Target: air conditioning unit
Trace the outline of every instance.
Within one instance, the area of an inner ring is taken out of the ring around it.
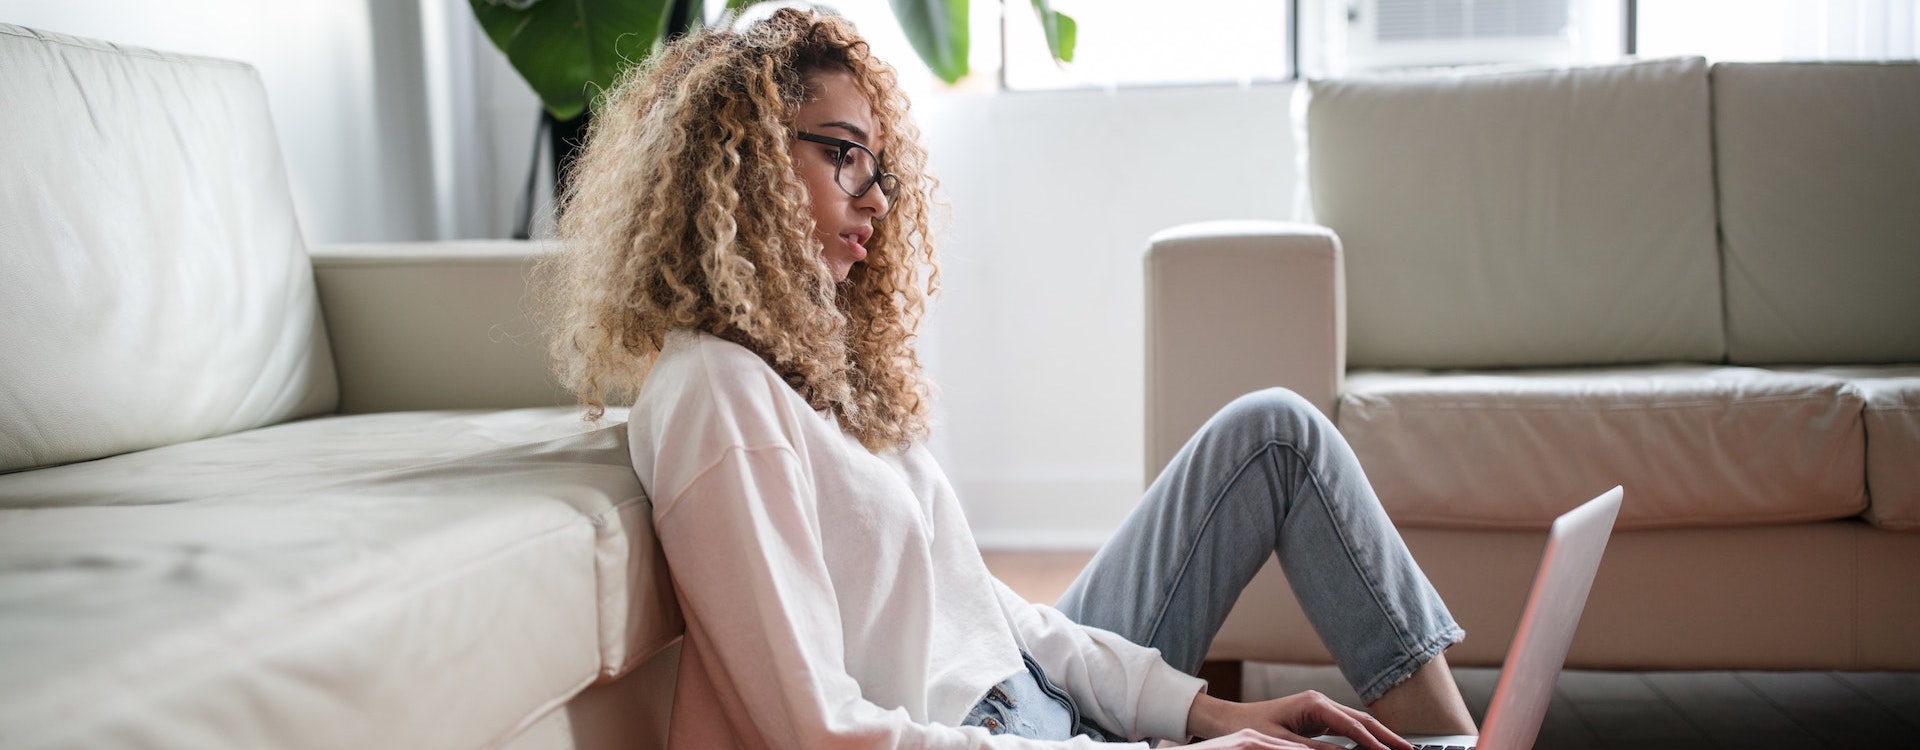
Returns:
[[[1356,71],[1494,63],[1531,63],[1562,64],[1577,61],[1580,51],[1573,32],[1576,0],[1351,0],[1347,3],[1346,68]]]

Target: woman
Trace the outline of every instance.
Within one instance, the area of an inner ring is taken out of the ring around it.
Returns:
[[[1439,653],[1462,636],[1386,521],[1345,445],[1314,409],[1281,390],[1253,395],[1230,406],[1192,441],[1056,608],[1027,604],[985,569],[950,486],[921,443],[928,431],[928,394],[912,339],[936,273],[929,235],[926,159],[892,72],[840,18],[787,9],[737,32],[707,31],[675,43],[613,91],[596,119],[568,196],[561,230],[568,249],[545,274],[557,308],[557,371],[597,418],[610,397],[638,388],[628,427],[635,469],[647,491],[687,624],[671,736],[674,747],[972,747],[1214,737],[1198,747],[1297,747],[1319,732],[1339,733],[1377,750],[1408,745],[1390,730],[1470,733],[1473,727]],[[1245,580],[1276,549],[1339,663],[1381,720],[1310,693],[1251,705],[1213,699],[1191,675]]]

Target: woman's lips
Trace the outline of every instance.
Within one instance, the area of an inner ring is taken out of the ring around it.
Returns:
[[[867,235],[860,232],[852,232],[839,235],[846,243],[853,257],[853,262],[859,262],[865,259],[868,253],[864,245]]]

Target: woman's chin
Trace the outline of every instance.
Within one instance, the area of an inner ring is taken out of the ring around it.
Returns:
[[[841,259],[829,259],[828,264],[830,272],[837,283],[844,284],[848,282],[852,271],[859,262]]]

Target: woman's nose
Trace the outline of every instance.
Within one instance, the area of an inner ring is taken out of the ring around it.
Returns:
[[[878,185],[873,185],[861,196],[855,199],[856,207],[870,211],[872,216],[876,218],[885,216],[890,210],[890,202]]]

